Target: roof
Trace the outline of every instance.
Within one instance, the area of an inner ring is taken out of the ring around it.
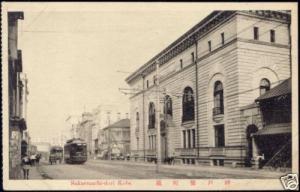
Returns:
[[[268,99],[273,98],[284,95],[291,94],[291,78],[288,78],[278,85],[268,91],[264,94],[257,98],[255,101],[259,101]]]
[[[288,12],[277,11],[261,10],[254,11],[252,10],[247,11],[247,10],[238,11],[232,10],[222,11],[218,10],[220,11],[215,11],[211,12],[211,13],[182,35],[168,46],[153,57],[150,60],[140,67],[126,78],[125,80],[128,84],[130,82],[138,76],[143,75],[147,67],[154,63],[165,55],[173,49],[179,45],[185,43],[189,44],[188,41],[193,41],[201,36],[200,33],[202,34],[206,34],[208,30],[204,28],[206,27],[210,29],[218,23],[221,23],[227,21],[225,20],[236,13],[242,14],[241,13],[245,14],[256,15],[268,18],[274,18],[282,20],[286,20],[289,22],[290,17],[290,13]]]
[[[255,135],[253,136],[263,135],[267,135],[282,134],[286,134],[291,133],[291,124],[289,123],[283,123],[279,124],[276,124],[268,125],[261,129],[252,135]]]
[[[130,121],[127,117],[126,119],[122,119],[113,124],[110,125],[104,128],[104,129],[109,128],[119,128],[130,127]]]

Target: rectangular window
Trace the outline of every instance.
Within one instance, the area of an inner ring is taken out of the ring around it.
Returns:
[[[208,41],[208,51],[211,52],[211,41]]]
[[[156,149],[156,135],[153,136],[154,142],[154,149]]]
[[[215,126],[215,147],[224,147],[225,145],[225,140],[224,129],[224,125],[219,125]]]
[[[183,148],[186,148],[186,131],[184,129],[183,134]]]
[[[187,138],[188,142],[188,148],[191,148],[191,130],[187,130],[188,140]]]
[[[191,159],[191,164],[195,164],[195,159]]]
[[[192,129],[192,142],[193,140],[192,144],[193,143],[192,147],[195,148],[196,146],[196,139],[195,135],[196,137],[195,133],[195,129]]]
[[[137,138],[137,150],[139,150],[139,138]]]
[[[154,74],[153,79],[153,85],[156,85],[156,76]]]
[[[224,33],[225,32],[221,33],[221,42],[223,46],[225,43]]]
[[[148,136],[149,140],[149,149],[151,149],[151,136]]]
[[[149,80],[147,80],[146,83],[146,87],[149,88]]]
[[[184,68],[183,67],[183,61],[184,60],[180,59],[180,69]]]
[[[194,52],[192,52],[191,55],[192,62],[196,61],[195,60]]]
[[[259,40],[259,28],[258,27],[254,27],[253,30],[254,36],[254,40]]]
[[[270,42],[273,42],[274,44],[275,40],[275,30],[270,30]]]

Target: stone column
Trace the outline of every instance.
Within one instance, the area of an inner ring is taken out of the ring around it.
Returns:
[[[258,154],[259,150],[257,146],[256,141],[254,136],[252,136],[252,158],[254,158],[254,160],[251,160],[252,166],[254,163],[255,168],[258,169],[259,167],[259,162],[256,158],[256,156],[260,155]]]

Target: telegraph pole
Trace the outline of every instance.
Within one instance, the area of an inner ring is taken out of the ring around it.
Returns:
[[[159,63],[160,62],[156,61],[156,78],[155,83],[156,81],[156,105],[157,107],[156,112],[157,134],[156,139],[157,137],[157,148],[156,153],[157,151],[157,157],[156,172],[159,172],[159,168],[161,161],[161,143],[160,126],[160,110],[161,110],[160,106],[159,83]]]

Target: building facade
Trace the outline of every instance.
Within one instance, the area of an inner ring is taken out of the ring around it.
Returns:
[[[41,154],[41,159],[45,161],[48,161],[49,159],[50,150],[51,144],[48,142],[42,141],[40,142],[32,142],[32,146],[34,146],[30,149],[35,150],[36,148],[36,152],[40,154]],[[33,150],[32,152],[34,152]]]
[[[113,158],[121,155],[125,156],[125,155],[130,153],[130,120],[128,119],[122,119],[102,129],[99,133],[100,135],[101,133],[100,139],[98,144],[99,148],[98,149],[99,154],[103,155],[101,157],[105,159],[113,159]]]
[[[82,115],[82,119],[78,124],[78,128],[77,126],[78,132],[78,134],[79,138],[84,140],[87,144],[87,152],[89,159],[92,155],[93,148],[92,150],[93,141],[92,139],[93,131],[95,124],[93,120],[93,116],[92,113],[86,112],[85,111]]]
[[[93,131],[92,137],[93,143],[93,147],[92,154],[97,155],[100,148],[99,144],[102,142],[103,137],[100,136],[103,134],[102,130],[106,127],[113,124],[122,119],[127,118],[128,118],[128,112],[121,111],[117,105],[101,104],[92,110],[93,117],[93,121],[95,124]]]
[[[271,88],[291,76],[290,63],[290,13],[283,11],[214,11],[145,64],[138,69],[125,80],[133,90],[139,90],[130,99],[131,155],[137,159],[144,161],[155,159],[157,155],[157,128],[159,122],[160,128],[160,148],[162,161],[169,157],[174,157],[176,163],[189,164],[206,164],[218,166],[245,166],[248,158],[247,127],[242,109],[252,104],[258,96],[264,93],[262,87],[269,81]],[[262,122],[257,122],[257,128],[262,129]],[[159,103],[156,101],[159,96]]]
[[[24,94],[24,85],[22,81],[21,75],[23,71],[22,66],[22,51],[18,49],[18,21],[24,19],[24,12],[8,12],[8,59],[9,97],[9,179],[19,179],[21,172],[21,157],[22,141],[23,131],[27,129],[26,124],[26,120],[24,116],[23,110],[25,103],[23,103],[26,92]]]

